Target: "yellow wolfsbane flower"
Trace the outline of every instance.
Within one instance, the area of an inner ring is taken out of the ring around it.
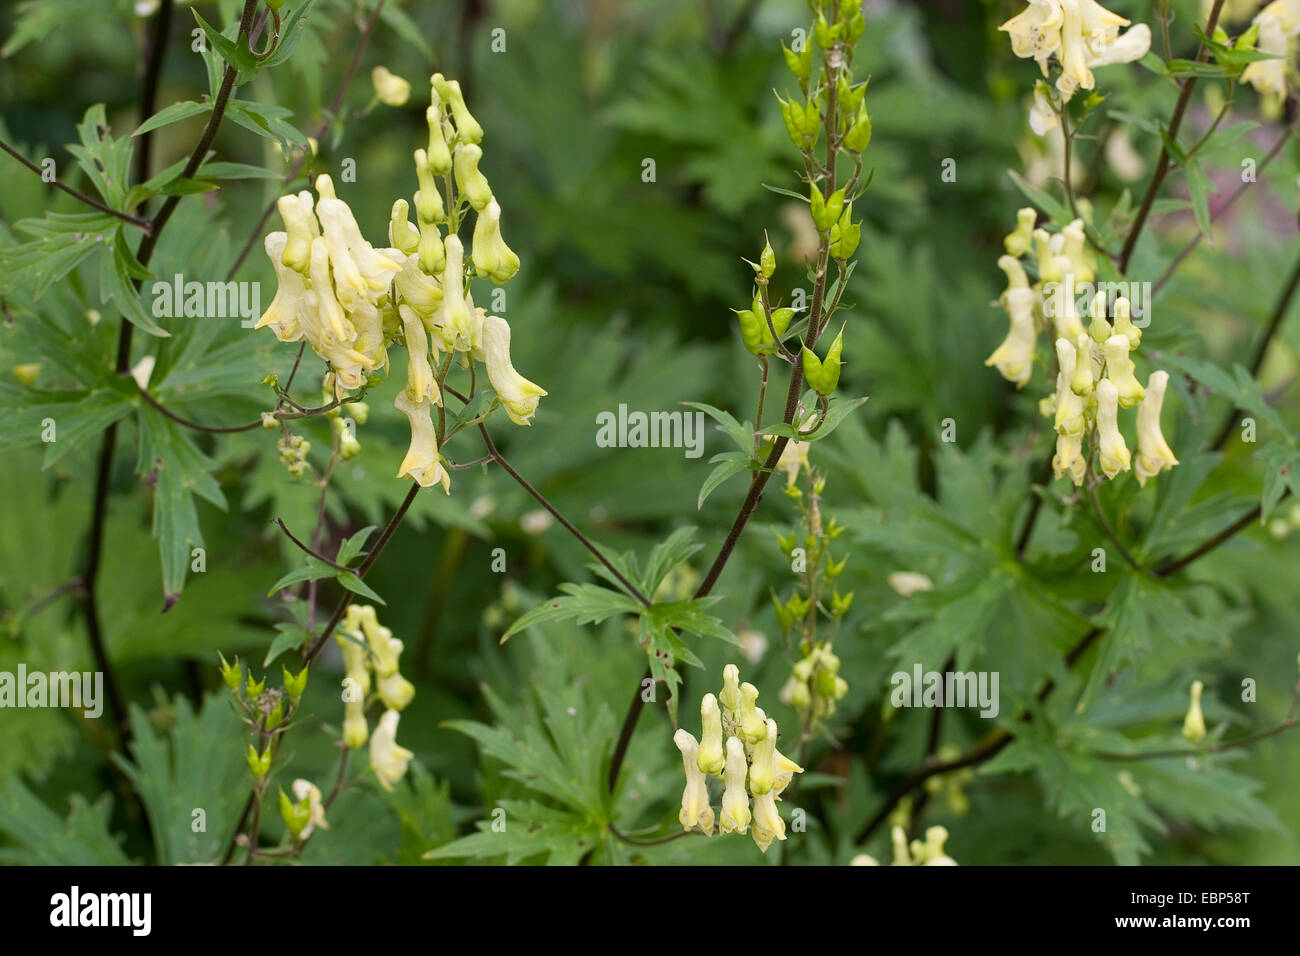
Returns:
[[[1131,465],[1131,454],[1118,427],[1119,392],[1114,383],[1107,377],[1098,382],[1096,390],[1097,401],[1096,422],[1099,445],[1099,459],[1101,467],[1107,478],[1113,478],[1120,472],[1129,470]]]
[[[764,854],[774,839],[784,841],[786,837],[785,823],[781,817],[775,803],[776,793],[771,791],[754,796],[751,836]]]
[[[428,487],[440,482],[448,494],[450,490],[450,476],[440,463],[436,435],[430,412],[430,403],[426,398],[414,403],[405,391],[398,391],[394,404],[397,409],[407,416],[411,426],[411,439],[408,451],[397,473],[397,477],[411,476],[421,487]]]
[[[705,694],[701,703],[702,731],[697,758],[697,765],[703,773],[711,775],[719,774],[725,769],[727,759],[724,750],[721,717],[717,699],[713,694]]]
[[[306,840],[317,827],[328,830],[329,826],[325,818],[325,809],[322,802],[320,789],[307,780],[299,778],[292,783],[292,790],[298,802],[307,801],[309,814],[307,825],[297,835],[297,839]]]
[[[386,105],[393,107],[400,107],[406,104],[409,99],[411,88],[410,83],[401,77],[397,76],[381,65],[374,68],[372,72],[372,82],[377,98]]]
[[[1170,469],[1179,463],[1163,436],[1160,425],[1162,405],[1169,378],[1168,372],[1156,370],[1149,378],[1145,396],[1138,407],[1137,420],[1139,449],[1134,466],[1134,471],[1140,485],[1165,470]]]
[[[719,833],[744,833],[748,829],[751,819],[749,804],[749,797],[746,787],[747,765],[743,745],[739,738],[733,736],[727,739],[725,769],[725,785],[719,822]]]
[[[390,709],[384,713],[377,724],[370,741],[371,767],[384,790],[392,790],[394,784],[402,779],[414,754],[396,743],[396,734],[400,716],[397,711]]]
[[[682,799],[679,821],[686,831],[697,827],[707,835],[711,835],[714,819],[714,813],[709,801],[706,776],[700,771],[697,764],[699,745],[695,738],[686,729],[677,729],[673,739],[674,743],[682,753],[683,765],[687,780]]]
[[[1199,743],[1206,735],[1206,726],[1201,704],[1201,697],[1204,687],[1203,683],[1198,680],[1193,682],[1190,689],[1190,701],[1189,708],[1186,714],[1182,731],[1184,737],[1194,743]]]
[[[1004,342],[986,359],[985,366],[996,366],[1003,377],[1022,388],[1029,380],[1032,370],[1036,333],[1033,317],[1035,294],[1026,284],[1022,286],[1017,285],[1017,272],[1023,277],[1023,269],[1015,259],[1005,255],[999,261],[999,266],[1012,277],[1012,285],[1003,293],[1002,300],[1010,319],[1010,328]]]
[[[1136,377],[1134,371],[1134,365],[1130,356],[1132,346],[1129,338],[1122,334],[1115,334],[1105,341],[1104,348],[1106,367],[1106,376],[1117,388],[1120,408],[1131,408],[1142,400],[1144,393],[1143,387]]]
[[[1073,437],[1081,437],[1085,428],[1085,400],[1070,387],[1075,374],[1078,354],[1075,347],[1065,337],[1057,339],[1055,345],[1060,370],[1057,379],[1055,427],[1059,435]]]
[[[495,316],[487,316],[483,319],[481,353],[486,366],[490,383],[500,399],[511,421],[517,425],[526,426],[531,424],[531,420],[537,409],[540,397],[548,395],[544,389],[523,377],[514,369],[510,355],[510,328],[505,319]]]
[[[1059,0],[1030,0],[1026,9],[1000,26],[998,30],[1008,32],[1015,55],[1022,58],[1035,58],[1046,77],[1047,61],[1051,55],[1059,50],[1061,39],[1061,28],[1064,21],[1063,12]]]

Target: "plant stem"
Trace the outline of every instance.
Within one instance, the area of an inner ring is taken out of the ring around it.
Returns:
[[[1121,275],[1125,273],[1139,237],[1149,215],[1157,194],[1166,177],[1172,168],[1167,147],[1162,144],[1157,164],[1150,183],[1117,262],[1118,269]],[[1168,129],[1169,140],[1176,142],[1193,91],[1198,79],[1194,74],[1184,78],[1180,88],[1180,93]],[[1215,0],[1209,15],[1205,31],[1206,36],[1213,36],[1220,14],[1224,0]],[[1207,47],[1200,45],[1195,62],[1204,62],[1210,52]]]
[[[49,181],[52,185],[90,207],[136,226],[148,233],[155,227],[149,220],[116,210],[80,191],[67,185],[56,178]],[[6,142],[0,138],[0,148],[26,167],[44,178],[42,169],[33,163]]]

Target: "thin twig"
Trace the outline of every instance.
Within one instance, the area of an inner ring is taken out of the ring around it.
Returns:
[[[49,181],[52,185],[90,207],[136,226],[148,233],[155,227],[150,220],[119,211],[65,184],[57,178]],[[41,168],[29,160],[6,142],[0,138],[0,148],[26,167],[44,178]]]

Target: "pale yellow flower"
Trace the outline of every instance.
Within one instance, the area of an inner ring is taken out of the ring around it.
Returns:
[[[323,805],[321,791],[307,779],[295,779],[292,785],[292,791],[298,802],[307,800],[309,809],[308,823],[297,836],[298,841],[307,839],[316,828],[329,829],[325,816],[325,809]]]
[[[784,821],[781,817],[775,803],[776,794],[773,790],[754,796],[751,834],[756,844],[764,854],[774,840],[784,841],[786,837],[786,830]]]
[[[1113,478],[1121,472],[1131,468],[1131,454],[1118,427],[1119,392],[1114,383],[1107,377],[1098,382],[1096,390],[1097,402],[1096,423],[1099,446],[1099,459],[1102,470],[1108,478]]]
[[[999,267],[1004,269],[1012,279],[1012,285],[1003,293],[1002,300],[1010,320],[1010,327],[1004,342],[986,359],[985,366],[995,366],[1003,377],[1022,388],[1031,377],[1036,337],[1033,314],[1035,294],[1027,285],[1017,286],[1016,270],[1023,276],[1023,269],[1015,259],[1004,255],[999,261]]]
[[[411,88],[410,83],[401,77],[397,76],[381,65],[374,68],[372,72],[372,82],[377,98],[386,105],[394,107],[402,107],[409,99]]]
[[[1132,345],[1128,336],[1117,333],[1106,340],[1103,347],[1106,361],[1106,377],[1117,387],[1119,404],[1123,408],[1131,408],[1142,400],[1144,392],[1143,387],[1136,377],[1132,360],[1130,356]]]
[[[714,694],[706,694],[701,701],[702,732],[697,757],[697,765],[704,774],[715,775],[721,773],[726,765],[727,758],[724,752],[721,715],[717,699]]]
[[[706,775],[699,770],[697,763],[699,746],[695,738],[686,729],[677,729],[673,739],[675,744],[682,753],[683,765],[687,780],[682,799],[679,821],[686,831],[697,827],[707,835],[711,835],[715,814],[709,803]]]
[[[422,487],[428,487],[440,482],[448,494],[450,489],[450,476],[440,463],[435,429],[431,417],[431,404],[426,398],[414,403],[404,389],[398,392],[394,404],[397,409],[407,416],[411,427],[411,439],[408,451],[399,469],[396,477],[410,476]]]
[[[395,739],[400,717],[397,711],[389,709],[385,712],[378,722],[370,740],[370,751],[371,767],[383,788],[388,791],[405,775],[409,762],[414,756],[413,752],[397,744]]]
[[[1160,420],[1162,405],[1169,378],[1168,372],[1157,371],[1150,374],[1145,396],[1138,408],[1137,416],[1138,438],[1138,451],[1134,465],[1134,471],[1140,485],[1144,485],[1146,480],[1178,464],[1161,431]]]
[[[1076,348],[1065,338],[1058,338],[1055,344],[1060,370],[1057,379],[1055,427],[1059,435],[1074,437],[1082,436],[1085,428],[1085,400],[1070,387],[1075,374],[1078,354]]]
[[[486,316],[483,321],[481,353],[487,368],[489,381],[500,399],[511,421],[518,425],[528,426],[537,409],[540,398],[548,393],[539,386],[518,374],[511,361],[510,352],[511,330],[505,319],[495,316]]]
[[[749,804],[749,797],[746,786],[747,765],[743,745],[738,737],[728,737],[726,749],[725,784],[719,821],[719,833],[744,833],[748,829],[751,819]]]
[[[1193,682],[1190,689],[1190,704],[1186,714],[1182,731],[1184,737],[1194,743],[1198,743],[1205,737],[1207,730],[1201,704],[1201,697],[1204,687],[1203,683],[1198,680]]]

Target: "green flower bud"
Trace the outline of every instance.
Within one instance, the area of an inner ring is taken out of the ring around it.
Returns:
[[[250,698],[254,698],[260,695],[265,688],[265,675],[259,683],[254,681],[250,670],[246,681],[245,690],[246,695]]]
[[[866,21],[864,15],[859,8],[849,17],[843,21],[844,29],[844,38],[850,46],[856,44],[865,31]]]
[[[284,714],[283,698],[277,694],[274,708],[265,716],[265,727],[267,731],[274,730],[282,721]]]
[[[223,682],[231,692],[236,692],[243,678],[242,671],[237,655],[233,664],[228,664],[223,655],[219,652],[221,663],[220,668]]]
[[[772,326],[778,335],[782,335],[789,326],[795,314],[795,309],[786,307],[773,310],[771,314]]]
[[[292,802],[281,787],[279,793],[279,804],[281,816],[295,841],[310,821],[311,813],[308,799],[304,799],[296,804]]]
[[[824,13],[819,11],[814,25],[813,34],[816,44],[823,49],[829,49],[842,37],[844,30],[843,23],[837,23],[832,26],[826,19]]]
[[[805,346],[802,353],[804,374],[809,386],[823,396],[828,396],[835,391],[840,376],[843,327],[830,347],[824,360],[818,358],[815,353]]]
[[[294,707],[299,703],[307,685],[309,667],[305,667],[295,676],[290,673],[287,668],[282,666],[282,675],[284,689]]]
[[[788,68],[795,78],[802,82],[807,81],[811,75],[812,59],[812,47],[805,42],[803,52],[796,53],[782,44],[782,51]]]
[[[852,223],[852,203],[846,203],[839,219],[831,229],[829,250],[832,257],[838,260],[846,260],[852,257],[860,242],[861,234],[861,223]]]
[[[251,772],[255,778],[260,780],[268,773],[271,762],[271,751],[270,746],[260,755],[250,742],[247,749],[246,759]]]
[[[841,74],[837,81],[837,98],[839,107],[843,114],[849,115],[857,112],[862,104],[867,84],[863,83],[855,87],[850,85],[845,76]]]
[[[806,682],[794,682],[790,690],[790,702],[791,706],[798,710],[803,710],[808,708],[811,704],[811,694],[808,686]]]
[[[872,135],[872,124],[864,104],[860,104],[852,125],[844,136],[843,145],[852,152],[860,153],[866,149],[870,143]]]
[[[769,240],[765,233],[765,245],[760,256],[759,271],[763,278],[769,278],[774,274],[776,266],[776,259],[774,251]]]

